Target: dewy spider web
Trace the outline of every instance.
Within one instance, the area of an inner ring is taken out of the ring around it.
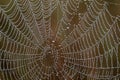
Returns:
[[[0,76],[1,80],[98,80],[111,80],[109,79],[119,80],[120,78],[120,23],[120,19],[119,15],[115,16],[112,15],[107,7],[111,4],[118,6],[120,5],[111,2],[107,2],[103,0],[45,0],[7,0],[10,1],[6,4],[0,3]]]

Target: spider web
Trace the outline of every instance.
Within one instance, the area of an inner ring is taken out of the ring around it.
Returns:
[[[119,4],[105,1],[106,0],[8,0],[10,3],[3,5],[0,2],[0,76],[2,80],[98,80],[111,80],[109,79],[119,80],[120,74],[120,25],[120,15],[114,16],[111,14],[108,6],[111,5],[120,6]]]

